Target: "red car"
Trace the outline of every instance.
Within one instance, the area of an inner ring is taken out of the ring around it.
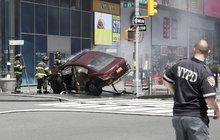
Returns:
[[[130,71],[130,67],[129,65],[124,58],[114,56],[103,52],[95,51],[88,51],[88,50],[80,53],[74,56],[72,56],[58,69],[62,71],[62,74],[64,81],[67,86],[68,90],[75,90],[76,92],[81,91],[85,91],[89,94],[93,95],[98,96],[102,93],[102,89],[104,86],[113,85],[113,89],[114,88],[114,84],[120,80]],[[55,84],[55,80],[50,80],[51,82],[51,86],[54,92],[59,93],[61,89]]]

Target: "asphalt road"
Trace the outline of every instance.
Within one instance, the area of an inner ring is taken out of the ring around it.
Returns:
[[[25,112],[27,113],[5,114],[0,116],[0,122],[1,126],[0,131],[1,139],[8,140],[13,140],[17,139],[22,140],[72,140],[120,140],[124,139],[129,140],[170,140],[174,139],[174,134],[170,125],[170,118],[139,116],[122,115],[106,114],[86,113],[50,112]]]
[[[37,104],[46,103],[44,102],[0,102],[0,125],[1,123],[0,131],[0,135],[2,140],[31,140],[88,140],[123,140],[121,139],[130,140],[175,140],[175,135],[171,123],[171,117],[158,117],[152,116],[130,115],[115,114],[95,113],[73,112],[55,111],[51,110],[37,111],[30,111],[39,107],[35,105]],[[211,119],[211,123],[210,128],[212,135],[212,139],[216,140],[220,139],[219,131],[220,129],[220,124],[219,120],[215,121]],[[25,111],[18,111],[14,112],[11,110],[27,110]]]

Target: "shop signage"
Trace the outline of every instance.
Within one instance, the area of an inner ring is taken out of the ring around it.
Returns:
[[[120,15],[120,5],[118,4],[113,3],[99,0],[93,0],[93,11],[98,12],[106,13],[116,15]]]
[[[9,45],[24,45],[24,40],[9,40]]]

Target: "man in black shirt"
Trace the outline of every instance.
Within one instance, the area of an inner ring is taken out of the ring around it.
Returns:
[[[209,123],[209,119],[207,115],[207,109],[208,111],[207,105],[214,110],[214,119],[219,118],[220,114],[218,105],[216,101],[216,97],[215,80],[211,71],[205,64],[205,60],[209,53],[208,43],[204,40],[201,40],[197,43],[196,43],[193,49],[194,56],[190,59],[183,59],[179,61],[169,69],[166,72],[163,77],[164,84],[174,95],[173,119],[172,120],[173,126],[175,130],[177,140],[210,140],[209,130],[208,127]]]

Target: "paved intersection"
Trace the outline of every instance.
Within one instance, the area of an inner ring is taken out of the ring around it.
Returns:
[[[41,104],[37,104],[37,107],[38,106],[55,109],[66,110],[84,112],[91,112],[104,113],[123,114],[136,115],[157,116],[163,116],[168,117],[172,116],[172,112],[173,102],[171,99],[164,100],[158,99],[124,99],[104,98],[95,98],[91,99],[75,99],[69,102],[48,103]],[[213,116],[213,110],[209,110],[209,116]]]

